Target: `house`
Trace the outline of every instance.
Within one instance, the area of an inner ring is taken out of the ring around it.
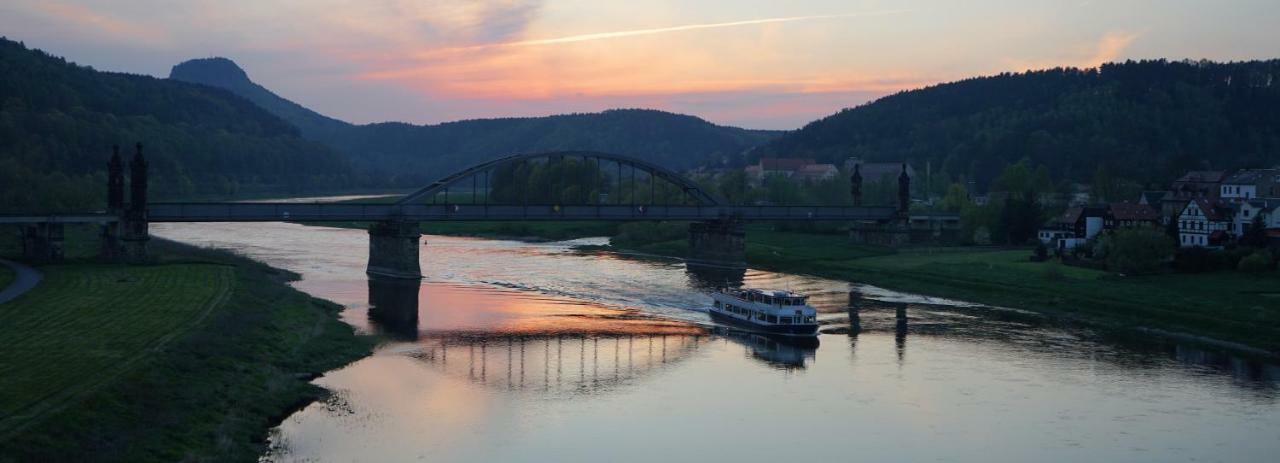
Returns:
[[[1233,221],[1235,212],[1230,205],[1217,199],[1201,198],[1191,199],[1178,217],[1178,227],[1179,233],[1178,244],[1182,247],[1220,247],[1232,239],[1235,227]]]
[[[834,178],[839,174],[839,170],[834,164],[812,164],[804,166],[793,174],[794,178],[804,182],[814,182],[826,180]]]
[[[816,164],[814,159],[804,158],[761,158],[757,164],[745,167],[744,172],[747,176],[749,180],[755,184],[760,184],[766,178],[770,176],[777,175],[783,176],[789,178],[795,175],[805,167]]]
[[[1108,213],[1104,220],[1104,229],[1138,228],[1142,227],[1157,228],[1161,224],[1160,215],[1155,209],[1147,205],[1127,202],[1121,202],[1108,205]]]
[[[1170,190],[1176,199],[1188,200],[1198,198],[1218,199],[1221,192],[1221,185],[1228,176],[1228,172],[1220,171],[1190,171],[1171,184]]]
[[[1161,224],[1166,225],[1172,220],[1174,220],[1185,206],[1187,201],[1176,199],[1171,191],[1143,191],[1140,195],[1138,203],[1152,208],[1157,211]]]
[[[1038,234],[1039,240],[1049,246],[1061,250],[1071,249],[1087,241],[1103,231],[1108,220],[1108,207],[1071,207],[1058,217],[1052,220],[1041,229]]]
[[[1247,169],[1239,171],[1228,177],[1221,183],[1219,191],[1220,198],[1233,201],[1248,200],[1258,198],[1280,198],[1280,169]]]

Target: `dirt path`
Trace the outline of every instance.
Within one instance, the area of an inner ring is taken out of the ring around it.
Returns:
[[[4,303],[14,299],[30,290],[36,286],[43,277],[39,272],[32,268],[22,264],[4,259],[0,259],[0,265],[5,265],[12,269],[15,273],[15,279],[9,286],[0,290],[0,303]]]

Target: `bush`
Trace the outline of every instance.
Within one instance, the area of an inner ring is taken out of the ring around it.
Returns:
[[[1244,273],[1259,274],[1270,270],[1271,262],[1271,258],[1268,252],[1259,250],[1241,259],[1237,266],[1237,270]]]
[[[1048,260],[1048,247],[1042,242],[1037,241],[1031,260],[1035,262],[1043,262]]]
[[[1120,273],[1132,275],[1149,274],[1158,272],[1163,262],[1174,254],[1174,243],[1169,237],[1158,231],[1147,229],[1127,229],[1117,231],[1105,239],[1099,241],[1099,248],[1106,242],[1106,249],[1105,260],[1109,270]]]
[[[1177,272],[1184,273],[1201,273],[1222,270],[1228,268],[1226,264],[1227,260],[1223,253],[1199,247],[1193,247],[1189,248],[1182,248],[1177,251],[1174,258],[1174,267]]]

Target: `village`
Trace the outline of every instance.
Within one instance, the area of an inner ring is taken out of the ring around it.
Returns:
[[[1077,263],[1103,257],[1093,244],[1122,230],[1146,230],[1161,233],[1172,243],[1165,264],[1185,254],[1204,260],[1202,256],[1240,250],[1218,267],[1233,267],[1253,250],[1280,246],[1280,168],[1188,171],[1161,189],[1136,190],[1131,194],[1102,195],[1093,185],[1073,183],[1056,190],[1043,189],[1044,173],[1033,174],[1027,166],[1016,164],[1005,170],[1026,170],[1010,177],[1023,177],[1024,187],[1005,186],[996,181],[987,192],[977,193],[971,182],[957,182],[926,165],[920,170],[905,162],[867,162],[852,156],[839,165],[802,158],[763,158],[742,168],[697,169],[689,174],[719,187],[719,192],[748,203],[764,205],[807,200],[828,205],[850,204],[847,192],[855,181],[861,186],[853,204],[893,205],[899,176],[904,175],[912,182],[909,223],[912,244],[954,245],[1035,244],[1039,261],[1051,255]],[[1010,205],[1011,193],[1022,188],[1037,189],[1028,201],[1032,208],[1018,211],[1034,217],[1020,219],[1002,210]],[[1015,230],[991,230],[1018,227],[994,221],[1029,220],[1033,236],[1022,236]],[[850,231],[850,237],[865,235],[856,224]],[[1037,222],[1036,215],[1049,219]]]

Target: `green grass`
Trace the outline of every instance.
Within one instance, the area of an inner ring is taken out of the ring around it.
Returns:
[[[0,437],[7,435],[137,366],[140,360],[188,330],[213,308],[224,302],[231,288],[233,269],[225,266],[192,264],[136,267],[73,264],[42,267],[44,279],[35,289],[10,303],[0,304],[0,358],[0,417]]]
[[[263,449],[268,428],[298,408],[326,393],[308,382],[311,377],[367,355],[375,340],[358,336],[336,316],[340,307],[297,291],[284,283],[297,276],[230,254],[152,240],[155,265],[123,266],[96,264],[83,260],[41,268],[46,279],[28,295],[0,306],[0,449],[0,461],[255,461]]]
[[[932,250],[919,249],[890,255],[849,260],[829,259],[815,261],[805,266],[803,271],[829,277],[853,280],[900,290],[1023,309],[1064,316],[1102,326],[1116,328],[1144,327],[1187,333],[1240,343],[1274,352],[1280,352],[1280,303],[1264,294],[1280,286],[1280,277],[1274,272],[1258,276],[1229,272],[1202,274],[1170,274],[1135,277],[1120,277],[1102,271],[1063,266],[1059,264],[1029,262],[1029,250],[999,251],[975,250]],[[786,269],[795,267],[782,262],[778,267]]]

